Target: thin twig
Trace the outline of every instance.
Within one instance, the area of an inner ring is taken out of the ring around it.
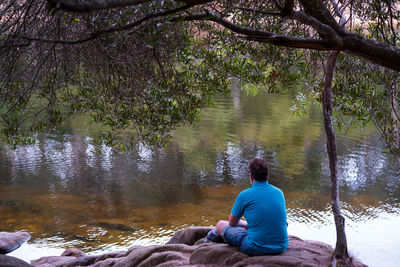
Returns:
[[[251,12],[264,14],[267,15],[276,16],[280,16],[282,15],[281,12],[271,11],[266,11],[262,10],[254,9],[243,7],[237,6],[233,6],[232,9],[238,9]]]

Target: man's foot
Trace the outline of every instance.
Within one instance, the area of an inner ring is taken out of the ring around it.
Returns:
[[[219,243],[223,242],[223,240],[222,236],[219,235],[216,228],[211,229],[207,235],[207,240],[212,241],[210,242],[215,242]]]

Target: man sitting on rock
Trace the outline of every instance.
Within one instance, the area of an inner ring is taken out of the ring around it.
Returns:
[[[221,241],[221,236],[226,243],[239,248],[243,252],[249,255],[256,255],[279,254],[284,252],[288,246],[288,239],[285,201],[283,193],[280,189],[268,183],[269,174],[267,162],[262,159],[255,158],[249,161],[249,166],[251,187],[241,192],[236,199],[228,221],[219,221],[214,229],[209,232],[207,236],[208,240],[216,242]],[[247,221],[240,220],[243,215]]]

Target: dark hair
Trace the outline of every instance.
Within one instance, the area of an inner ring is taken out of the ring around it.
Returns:
[[[249,165],[249,170],[252,175],[253,178],[257,181],[264,181],[268,180],[269,176],[269,171],[267,162],[265,160],[257,158],[254,158],[250,160]]]

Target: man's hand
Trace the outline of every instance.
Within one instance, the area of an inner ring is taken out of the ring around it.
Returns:
[[[246,221],[242,220],[240,220],[238,224],[240,226],[246,229],[247,230],[248,230],[248,226]]]
[[[231,213],[229,219],[229,225],[232,226],[240,226],[246,229],[246,230],[248,229],[247,222],[243,220],[240,220],[240,218],[238,218]]]

